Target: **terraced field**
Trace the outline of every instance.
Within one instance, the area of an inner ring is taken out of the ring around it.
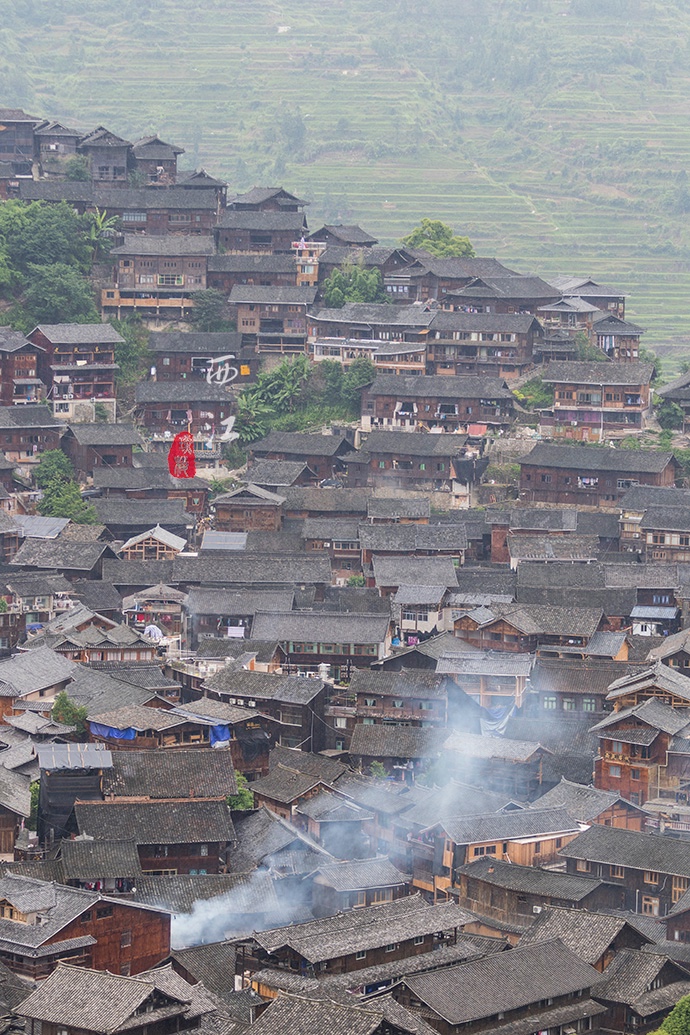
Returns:
[[[25,5],[0,0],[0,101],[87,127],[100,122],[130,138],[154,130],[187,148],[183,161],[224,174],[233,189],[281,181],[310,199],[309,220],[355,220],[390,243],[425,215],[441,218],[472,238],[478,251],[545,276],[559,272],[595,274],[627,290],[630,315],[648,329],[648,343],[670,357],[669,371],[690,351],[690,189],[686,172],[690,150],[690,6],[686,0],[298,0],[157,0],[26,0]]]

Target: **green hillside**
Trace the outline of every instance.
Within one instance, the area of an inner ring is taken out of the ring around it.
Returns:
[[[281,182],[308,198],[311,225],[323,219],[356,221],[392,242],[424,215],[441,218],[472,238],[478,251],[525,270],[599,275],[630,292],[629,315],[648,328],[647,342],[676,359],[690,348],[687,302],[690,283],[690,187],[686,172],[690,142],[690,4],[685,0],[413,0],[159,0],[0,0],[0,100],[86,127],[100,122],[131,139],[154,130],[186,148],[183,165],[204,165],[228,179],[232,189]]]

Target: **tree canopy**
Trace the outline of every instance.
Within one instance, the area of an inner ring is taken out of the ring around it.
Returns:
[[[18,329],[29,330],[41,323],[88,323],[99,322],[100,317],[95,306],[94,293],[88,281],[79,270],[59,262],[43,266],[31,264],[29,271],[30,279],[24,294],[23,304],[19,310],[19,321],[23,326]]]
[[[62,517],[80,524],[95,524],[99,520],[94,507],[82,500],[79,486],[75,479],[74,469],[70,461],[60,449],[44,452],[35,473],[35,480],[42,492],[42,498],[38,506],[39,513],[45,516]]]
[[[75,704],[64,690],[58,693],[55,699],[51,712],[51,718],[55,721],[66,725],[75,726],[75,735],[80,739],[85,737],[87,730],[86,724],[87,712],[86,706],[80,706]]]
[[[690,996],[682,997],[664,1020],[658,1029],[650,1035],[690,1035]]]
[[[348,262],[333,271],[325,281],[323,287],[323,299],[326,306],[332,308],[340,308],[347,302],[384,302],[388,301],[383,285],[381,274],[378,269],[366,269],[363,265]]]
[[[402,245],[411,248],[422,249],[438,257],[472,257],[476,254],[468,237],[456,235],[451,227],[439,220],[423,218],[420,224],[401,240]]]

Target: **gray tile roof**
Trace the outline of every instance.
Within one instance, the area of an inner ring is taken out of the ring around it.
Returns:
[[[260,458],[263,454],[275,452],[308,456],[318,456],[331,457],[343,451],[347,444],[345,437],[339,434],[327,435],[314,433],[271,431],[263,438],[251,444],[251,454]]]
[[[252,625],[252,635],[259,639],[266,639],[273,635],[281,642],[303,641],[320,643],[373,644],[384,644],[390,625],[389,615],[373,614],[351,614],[344,612],[331,613],[312,611],[275,611],[268,612],[256,611]]]
[[[453,458],[461,455],[467,436],[462,434],[428,434],[420,432],[409,432],[398,430],[376,430],[368,433],[362,444],[362,451],[372,455],[390,455]]]
[[[579,835],[559,852],[563,858],[584,859],[595,862],[626,866],[632,868],[690,877],[690,856],[684,843],[666,837],[640,833],[627,829],[595,825]]]
[[[227,796],[236,793],[235,774],[229,752],[217,751],[207,752],[194,748],[163,751],[157,749],[114,752],[112,768],[105,772],[103,778],[103,792],[106,796],[125,797],[173,798],[199,798]]]
[[[249,871],[261,866],[270,866],[274,859],[281,860],[280,853],[293,848],[293,856],[298,852],[303,853],[306,864],[306,872],[311,872],[323,860],[329,861],[332,857],[306,834],[300,831],[292,824],[263,806],[257,810],[237,815],[235,822],[237,843],[229,854],[228,860],[230,868],[234,871]]]
[[[225,332],[171,331],[152,331],[149,336],[148,349],[154,353],[166,353],[170,352],[191,353],[202,355],[210,355],[223,354],[241,349],[241,334],[235,331]],[[247,258],[259,258],[259,256],[250,256]],[[209,259],[209,269],[213,260]],[[234,255],[223,258],[236,258]]]
[[[150,876],[146,874],[139,880],[133,897],[136,902],[169,910],[176,914],[191,913],[196,902],[202,900],[211,900],[233,893],[233,912],[241,913],[273,914],[279,911],[279,905],[272,879],[266,874],[233,873],[229,874]]]
[[[130,878],[139,879],[142,874],[135,840],[93,840],[73,839],[60,842],[60,855],[65,881],[77,880],[90,882],[110,878]]]
[[[172,489],[192,490],[208,490],[208,482],[198,477],[183,479],[173,478],[167,468],[152,467],[131,467],[119,468],[97,467],[93,473],[93,488],[109,489],[142,490],[163,489],[168,491]]]
[[[454,400],[463,399],[496,399],[513,400],[513,394],[502,378],[479,375],[446,376],[442,375],[410,375],[378,374],[367,388],[367,395],[392,395],[398,398],[434,398]]]
[[[222,213],[217,224],[218,229],[254,230],[259,231],[292,231],[298,236],[306,227],[306,219],[302,212],[250,211],[234,210],[229,208]]]
[[[280,746],[276,746],[271,751],[269,757],[269,770],[280,764],[306,774],[314,775],[331,784],[349,772],[348,767],[335,759],[323,755]]]
[[[586,474],[599,471],[642,473],[657,474],[662,472],[674,458],[672,452],[643,450],[605,449],[592,446],[565,446],[542,443],[534,446],[530,453],[520,459],[520,464],[525,465],[563,469],[577,469]]]
[[[379,303],[346,302],[344,306],[338,309],[320,308],[310,315],[317,322],[340,323],[348,325],[417,327],[424,328],[430,325],[434,317],[434,312],[421,306],[406,305],[402,306]]]
[[[278,590],[239,590],[201,587],[190,589],[184,609],[191,615],[254,615],[257,611],[272,612],[283,612],[292,607],[294,594],[292,589]],[[268,640],[269,636],[262,639]]]
[[[100,423],[77,423],[70,426],[69,430],[80,445],[89,446],[114,445],[141,445],[142,441],[138,431],[133,424],[123,423]]]
[[[326,998],[308,999],[303,996],[294,998],[282,992],[252,1026],[257,1035],[320,1035],[326,1030],[335,1035],[372,1035],[379,1030],[384,1022],[384,1012],[378,1004],[372,1009],[368,1003],[366,1009],[353,1004],[335,1002]]]
[[[499,1012],[508,1012],[534,1004],[543,999],[564,996],[595,985],[601,980],[600,974],[559,941],[555,940],[497,954],[449,968],[407,978],[405,983],[415,997],[423,1002],[438,1016],[452,1026],[488,1018]],[[532,1020],[533,1026],[539,1024],[538,1013]]]
[[[401,518],[428,518],[430,514],[430,502],[428,497],[415,497],[407,493],[404,497],[371,497],[367,503],[367,515],[368,519],[377,518],[383,518],[391,520],[397,520]]]
[[[436,668],[437,674],[516,676],[529,676],[535,663],[535,657],[531,654],[516,654],[498,651],[463,651],[463,641],[457,641],[458,650],[455,652],[448,648],[440,655]]]
[[[59,538],[52,540],[26,539],[9,564],[14,567],[40,568],[50,570],[91,571],[105,552],[110,550],[108,544],[100,542],[74,542]]]
[[[503,760],[509,760],[515,762],[527,762],[539,753],[543,753],[547,750],[541,744],[536,742],[515,740],[507,737],[486,736],[465,732],[454,732],[446,731],[445,751],[455,751],[462,755],[477,758]]]
[[[172,525],[176,527],[193,525],[195,519],[185,511],[185,500],[179,498],[167,499],[94,499],[93,504],[101,521],[107,526],[112,525],[138,529],[141,525],[148,529],[158,524],[164,527]],[[105,548],[106,544],[94,544]]]
[[[230,304],[243,304],[250,303],[254,304],[297,305],[307,306],[312,304],[316,295],[316,288],[299,286],[283,285],[274,286],[262,285],[246,285],[234,284],[229,297]]]
[[[39,331],[54,345],[61,344],[123,344],[123,339],[110,324],[100,322],[93,324],[66,323],[58,324],[40,324],[35,329]]]
[[[369,758],[402,758],[409,759],[438,757],[441,753],[443,742],[448,738],[448,731],[430,728],[356,724],[353,730],[349,751],[350,756]]]
[[[563,808],[556,807],[543,809],[535,808],[500,813],[444,819],[434,826],[442,828],[455,844],[464,845],[479,842],[517,839],[564,832],[570,832],[580,830],[577,821]]]
[[[390,556],[375,554],[373,558],[373,572],[377,587],[387,587],[404,585],[435,586],[455,586],[457,577],[452,558],[445,556],[432,557]]]
[[[391,553],[395,551],[410,553],[418,551],[430,552],[439,551],[463,551],[467,549],[468,543],[466,529],[462,524],[398,524],[390,525],[382,524],[359,524],[359,539],[362,549]]]
[[[193,235],[168,235],[124,234],[124,243],[111,249],[111,254],[118,256],[140,255],[151,256],[212,256],[215,252],[213,236]]]
[[[582,823],[590,823],[596,820],[605,810],[622,801],[618,793],[572,782],[562,777],[560,783],[550,789],[534,803],[540,808],[563,807],[573,818]]]
[[[324,683],[319,679],[308,677],[251,671],[228,671],[221,669],[205,680],[201,687],[216,693],[260,700],[271,700],[299,704],[307,704],[316,696],[323,691]]]
[[[537,895],[568,902],[580,902],[604,885],[604,881],[584,876],[567,874],[560,871],[542,869],[538,867],[517,865],[486,856],[457,868],[457,872],[489,884],[520,893]]]
[[[406,885],[410,878],[391,863],[387,856],[382,858],[351,860],[320,865],[314,875],[315,882],[331,888],[336,892],[343,892],[384,887],[400,887]]]
[[[564,909],[543,909],[520,940],[520,947],[558,939],[587,963],[594,966],[627,927],[628,938],[633,935],[638,947],[652,940],[629,927],[624,917],[619,915],[594,913],[584,910]]]
[[[581,384],[637,387],[650,383],[654,369],[653,364],[633,362],[629,363],[607,362],[581,362],[559,361],[549,363],[542,375],[542,380],[546,383],[577,383]]]
[[[291,803],[325,782],[322,777],[298,771],[278,763],[267,775],[252,782],[251,787],[252,791],[261,798],[267,798],[285,805]]]
[[[125,840],[133,837],[138,845],[225,842],[234,841],[234,830],[229,811],[224,801],[197,798],[184,800],[157,800],[132,803],[118,800],[102,802],[76,802],[75,815],[79,831],[100,840]]]
[[[247,480],[255,485],[291,486],[308,468],[306,463],[302,461],[282,461],[263,459],[257,459],[247,467]]]
[[[165,582],[180,583],[187,585],[200,584],[211,585],[215,583],[248,585],[261,584],[269,586],[331,584],[331,570],[329,558],[302,554],[296,555],[281,555],[278,564],[273,557],[259,554],[241,555],[229,554],[222,556],[215,551],[206,551],[206,555],[195,557],[177,557],[173,563],[172,575],[166,578]]]
[[[404,669],[400,671],[384,670],[354,669],[351,674],[349,689],[351,694],[367,694],[396,697],[429,698],[444,699],[447,695],[447,681],[444,676],[433,671],[413,668]]]
[[[371,497],[371,490],[365,489],[347,489],[289,486],[284,489],[282,493],[286,499],[286,511],[303,511],[315,513],[354,513],[366,515],[368,502]]]
[[[254,938],[267,952],[272,953],[287,945],[310,962],[314,963],[363,950],[372,949],[425,934],[465,926],[472,918],[472,914],[450,903],[431,905],[423,901],[418,894],[396,900],[392,903],[344,913],[285,928],[257,933]]]
[[[226,389],[220,386],[208,384],[205,380],[181,380],[179,381],[147,381],[137,384],[135,390],[135,397],[137,405],[161,403],[178,408],[182,408],[194,403],[213,402],[226,402],[229,413],[232,402],[232,398]]]

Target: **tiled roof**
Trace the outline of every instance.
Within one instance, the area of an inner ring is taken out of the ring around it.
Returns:
[[[274,883],[268,874],[231,873],[227,874],[152,876],[146,874],[138,880],[136,891],[133,896],[136,902],[169,910],[175,913],[191,913],[195,903],[201,900],[211,900],[233,893],[233,911],[241,913],[274,914],[280,910]]]
[[[124,234],[124,243],[111,249],[111,254],[118,256],[130,255],[161,256],[212,256],[215,252],[213,236],[191,235],[168,235]]]
[[[395,867],[387,857],[370,859],[348,860],[319,866],[314,875],[315,882],[331,888],[336,892],[344,892],[384,887],[397,887],[404,886],[410,878]]]
[[[181,380],[179,381],[148,381],[137,383],[135,390],[135,397],[137,405],[152,403],[166,403],[181,408],[188,404],[211,402],[226,402],[229,413],[232,403],[232,399],[227,390],[221,386],[208,384],[205,380]]]
[[[126,797],[140,796],[154,798],[198,798],[227,796],[236,793],[236,781],[230,753],[221,751],[205,752],[195,748],[166,751],[155,749],[114,752],[112,768],[105,772],[103,778],[103,792],[105,796]]]
[[[410,553],[421,551],[433,553],[435,551],[465,551],[468,545],[466,530],[462,524],[394,524],[390,525],[382,523],[374,524],[364,523],[359,525],[359,541],[362,549],[376,551]]]
[[[323,783],[323,778],[314,775],[303,773],[279,764],[272,769],[268,774],[251,783],[251,788],[255,795],[285,804],[291,803]]]
[[[632,868],[690,877],[690,856],[684,843],[670,838],[641,833],[621,828],[594,825],[579,835],[559,852],[564,858],[585,859],[594,862],[628,866]]]
[[[235,210],[228,208],[222,214],[217,224],[218,229],[252,230],[259,231],[292,231],[298,234],[307,226],[304,214],[300,212],[258,211],[249,211]]]
[[[564,944],[586,962],[594,966],[628,925],[624,917],[618,915],[594,913],[584,910],[564,909],[543,909],[520,941],[521,948],[528,945],[560,939]],[[628,941],[632,933],[636,938],[638,947],[651,940],[638,932],[628,929]]]
[[[177,556],[173,563],[172,575],[165,580],[173,583],[192,584],[237,583],[247,585],[259,584],[275,586],[302,584],[310,585],[319,584],[331,585],[331,568],[328,556],[288,555],[281,554],[279,564],[272,557],[259,554],[217,556],[214,551],[206,551],[204,555],[196,557]]]
[[[78,838],[70,840],[63,840],[60,845],[60,856],[66,882],[71,880],[88,881],[96,881],[109,878],[133,878],[138,879],[142,874],[135,840],[90,840]]]
[[[133,424],[121,423],[100,423],[76,423],[70,426],[69,431],[80,445],[89,446],[114,445],[141,445],[142,441],[138,431]]]
[[[466,732],[447,732],[444,751],[453,751],[471,758],[506,760],[514,762],[526,762],[530,760],[538,753],[545,753],[546,749],[539,743],[535,742],[513,740],[505,737],[484,736]]]
[[[634,692],[640,692],[653,688],[658,688],[690,702],[690,678],[657,660],[650,666],[633,674],[629,673],[614,681],[609,686],[608,699],[614,700]]]
[[[91,571],[105,552],[109,550],[108,544],[100,542],[74,542],[60,538],[54,540],[26,539],[10,563],[13,567],[39,568],[49,570]]]
[[[20,653],[11,658],[0,661],[0,684],[8,688],[0,690],[0,696],[22,696],[31,692],[50,689],[72,676],[78,671],[78,665],[47,648],[41,648],[30,653]]]
[[[275,746],[269,754],[269,771],[278,765],[283,765],[291,769],[307,774],[315,776],[331,784],[350,771],[347,767],[335,759],[329,758],[323,755],[280,746]]]
[[[301,853],[307,862],[308,871],[314,870],[320,861],[332,859],[329,853],[291,823],[290,823],[263,806],[257,810],[237,815],[235,825],[237,844],[229,853],[228,861],[232,871],[249,871],[261,866],[270,866],[272,860],[286,850],[294,849],[293,854]]]
[[[257,611],[272,612],[283,612],[293,605],[294,592],[290,589],[266,590],[259,589],[241,590],[199,587],[190,589],[186,599],[185,609],[190,616],[211,615],[215,616],[232,615],[254,615]]]
[[[320,679],[303,676],[249,671],[228,671],[221,669],[205,680],[202,687],[218,694],[229,694],[237,697],[279,701],[298,704],[307,704],[323,690],[324,684]]]
[[[398,430],[376,430],[368,433],[362,445],[362,451],[374,455],[390,455],[453,458],[460,456],[467,440],[467,436],[463,434],[428,434],[420,432],[409,432]]]
[[[520,465],[525,465],[561,469],[580,469],[586,474],[598,471],[644,473],[657,474],[662,472],[673,459],[673,452],[642,450],[604,449],[592,446],[565,446],[542,443],[534,446],[529,454],[521,458]]]
[[[440,755],[443,743],[447,739],[448,731],[430,728],[376,725],[366,725],[360,723],[354,726],[349,751],[350,756],[356,756],[379,758],[404,758],[408,759],[436,757]]]
[[[101,840],[134,838],[138,845],[199,843],[204,842],[226,842],[234,840],[234,830],[229,811],[224,801],[197,798],[182,800],[158,800],[132,803],[118,800],[103,802],[76,802],[75,815],[80,832]]]
[[[404,669],[400,671],[384,670],[352,669],[349,689],[351,694],[372,694],[385,696],[442,699],[446,697],[446,677],[433,671],[420,669]]]
[[[455,844],[464,845],[483,841],[520,839],[555,833],[578,831],[578,822],[562,807],[539,809],[535,808],[516,810],[508,812],[448,819],[444,819],[434,826],[442,828]]]
[[[536,662],[533,654],[521,654],[497,651],[463,651],[463,642],[456,640],[458,647],[457,653],[447,646],[437,662],[436,672],[440,674],[465,675],[528,676]]]
[[[53,345],[68,344],[123,344],[123,339],[109,323],[99,323],[92,324],[64,323],[54,325],[48,324],[40,324],[34,329],[40,331]]]
[[[311,287],[284,285],[273,286],[263,285],[246,285],[234,284],[229,297],[230,304],[255,304],[300,305],[307,306],[312,304],[316,295],[316,287]]]
[[[304,472],[309,470],[306,463],[302,461],[283,461],[263,459],[257,459],[250,464],[247,469],[247,480],[253,484],[263,486],[269,485],[280,486],[291,486]]]
[[[633,362],[629,363],[607,362],[581,362],[559,361],[549,363],[542,375],[542,380],[546,383],[557,383],[623,386],[636,387],[647,384],[651,381],[654,369],[653,364]]]
[[[485,856],[465,865],[458,867],[458,873],[473,877],[484,882],[520,893],[538,895],[567,902],[581,902],[603,885],[603,880],[530,866],[522,866]]]
[[[270,636],[274,636],[281,642],[302,641],[328,643],[367,644],[382,644],[385,640],[390,624],[389,616],[378,614],[349,614],[344,612],[332,613],[308,611],[260,612],[255,614],[252,626],[252,635],[259,639],[266,639]]]
[[[539,807],[564,807],[571,816],[581,823],[590,823],[596,820],[605,810],[622,801],[620,795],[614,791],[608,791],[590,786],[575,783],[567,780],[563,777],[557,785],[550,789],[534,803]]]
[[[503,378],[480,375],[447,376],[443,375],[411,375],[377,374],[374,380],[367,388],[367,395],[391,395],[397,398],[436,398],[456,401],[460,399],[495,399],[514,400],[513,394]]]
[[[403,585],[436,586],[456,586],[456,569],[451,557],[445,556],[432,557],[390,556],[375,554],[372,561],[374,577],[378,588]]]

